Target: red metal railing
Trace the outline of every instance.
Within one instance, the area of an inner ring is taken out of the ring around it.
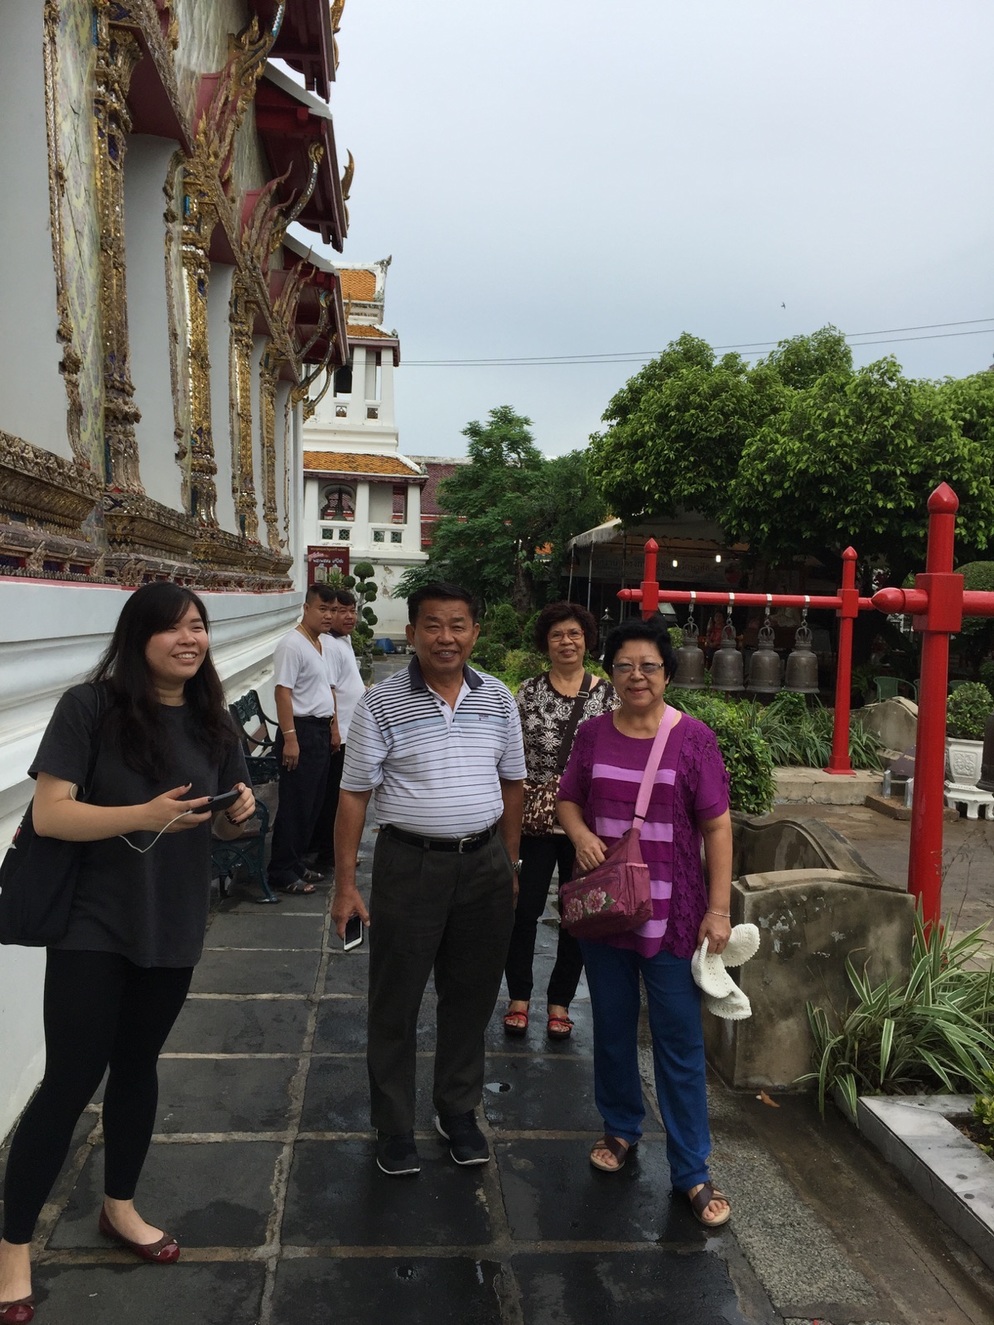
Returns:
[[[645,546],[644,577],[639,587],[619,590],[621,600],[639,602],[645,619],[656,614],[660,601],[685,605],[830,608],[840,617],[832,753],[826,772],[841,774],[852,773],[848,751],[853,623],[859,611],[876,609],[886,614],[905,613],[913,615],[913,628],[923,636],[908,879],[908,891],[920,902],[926,926],[941,922],[942,837],[944,794],[946,703],[950,635],[959,632],[964,616],[994,617],[994,593],[963,590],[963,577],[954,573],[955,518],[959,503],[954,491],[944,482],[930,495],[926,571],[916,576],[914,589],[884,588],[870,598],[860,597],[855,586],[856,553],[850,546],[843,554],[842,584],[837,596],[773,595],[744,593],[661,590],[656,576],[658,544],[651,538]]]

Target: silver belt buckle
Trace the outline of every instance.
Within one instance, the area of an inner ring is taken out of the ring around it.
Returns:
[[[473,841],[480,836],[478,834],[473,834],[461,838],[457,840],[457,854],[464,854],[466,850],[466,843]]]

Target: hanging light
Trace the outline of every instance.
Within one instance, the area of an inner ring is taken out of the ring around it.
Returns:
[[[698,630],[692,611],[683,628],[684,643],[677,651],[677,668],[672,684],[677,687],[694,690],[705,688],[705,661],[704,654],[698,643]]]
[[[750,660],[749,677],[746,689],[754,694],[774,694],[780,689],[782,668],[781,660],[775,649],[775,635],[767,608],[764,622],[758,633],[758,646]]]
[[[812,633],[807,624],[807,606],[802,611],[802,621],[795,634],[794,648],[787,659],[784,686],[788,691],[805,694],[818,694],[818,660],[812,649]]]

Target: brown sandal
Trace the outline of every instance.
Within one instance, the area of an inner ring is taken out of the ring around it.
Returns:
[[[600,1171],[612,1174],[620,1172],[624,1167],[630,1154],[637,1149],[638,1142],[629,1144],[620,1138],[605,1135],[592,1146],[589,1157],[591,1165]],[[607,1150],[613,1155],[617,1162],[615,1166],[607,1165],[593,1157],[598,1150]]]
[[[728,1197],[707,1180],[692,1197],[688,1192],[683,1193],[689,1201],[693,1214],[700,1224],[707,1228],[715,1228],[726,1224],[731,1216],[731,1209]],[[707,1207],[714,1200],[725,1201],[726,1210],[713,1219],[706,1219],[703,1214]]]

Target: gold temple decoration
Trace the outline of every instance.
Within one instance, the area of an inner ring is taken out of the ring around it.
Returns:
[[[336,71],[339,65],[339,52],[337,39],[346,0],[332,0],[331,11],[332,38],[334,66]]]
[[[104,396],[105,480],[118,489],[142,493],[135,426],[142,416],[134,401],[134,386],[131,380],[126,278],[127,265],[124,228],[124,165],[131,120],[126,101],[132,74],[141,57],[140,45],[130,32],[109,22],[107,0],[99,0],[94,9],[98,52],[95,81],[94,110],[97,147],[97,193],[100,218],[100,300],[103,347]]]
[[[253,469],[252,367],[254,306],[249,297],[243,280],[237,275],[233,285],[230,313],[230,433],[232,441],[232,467],[231,484],[238,526],[242,535],[253,540],[257,540],[259,523]]]
[[[263,500],[263,517],[266,527],[268,546],[275,551],[281,547],[278,525],[278,513],[275,478],[276,468],[276,449],[275,430],[277,385],[281,363],[273,342],[269,340],[260,364],[259,395],[260,421],[261,477]]]

